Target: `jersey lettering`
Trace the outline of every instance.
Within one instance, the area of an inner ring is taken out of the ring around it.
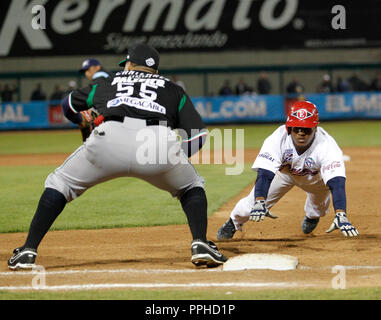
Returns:
[[[143,83],[143,82],[149,85],[159,87],[165,87],[165,80],[161,79],[147,78],[139,77],[135,77],[129,76],[127,77],[115,77],[111,85],[114,85],[120,83],[126,83],[130,85],[132,85],[136,83]]]
[[[319,173],[319,171],[317,170],[313,170],[306,168],[299,169],[295,168],[292,168],[291,165],[287,164],[288,165],[281,166],[287,168],[291,174],[295,175],[302,176],[308,175],[313,176]]]
[[[134,91],[134,87],[128,83],[120,82],[117,85],[117,89],[118,93],[116,93],[116,96],[121,96],[121,95],[125,96],[129,96],[133,95]]]
[[[328,165],[324,166],[323,168],[323,172],[333,170],[335,170],[335,168],[339,168],[341,167],[341,163],[338,161],[334,161]]]
[[[140,87],[140,89],[139,96],[143,98],[149,99],[153,101],[157,99],[157,94],[155,91],[147,89],[149,88],[156,89],[159,87],[155,85],[151,85],[146,83],[142,83]]]
[[[165,88],[165,80],[161,79],[154,79],[150,78],[148,79],[140,77],[135,77],[130,76],[126,77],[115,77],[111,85],[117,85],[117,92],[115,95],[116,97],[127,96],[134,96],[138,95],[142,98],[147,99],[154,101],[157,99],[157,93],[158,92],[154,91],[160,87]],[[137,92],[134,91],[137,90]]]
[[[162,114],[166,114],[166,108],[157,103],[154,102],[148,99],[141,99],[133,97],[123,96],[110,100],[107,104],[107,108],[118,107],[116,106],[125,105],[146,111],[157,112]]]
[[[265,153],[261,153],[257,156],[260,157],[261,157],[268,160],[272,162],[274,162],[274,158],[272,157],[270,153],[266,152]]]

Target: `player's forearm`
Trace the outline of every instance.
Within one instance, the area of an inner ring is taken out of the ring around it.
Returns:
[[[189,157],[198,152],[203,146],[206,141],[207,135],[207,131],[206,129],[202,129],[199,134],[195,135],[195,136],[188,139],[184,139],[181,146],[186,155]]]
[[[330,189],[332,196],[333,206],[336,212],[338,211],[342,211],[346,212],[346,202],[345,181],[347,180],[343,177],[334,177],[327,182],[327,185]]]
[[[257,179],[256,179],[254,196],[256,201],[257,200],[265,200],[267,197],[270,186],[273,179],[275,175],[274,173],[268,170],[264,169],[258,169]]]
[[[82,122],[82,117],[80,113],[78,113],[74,112],[70,106],[70,95],[68,95],[62,100],[61,104],[64,116],[73,123],[78,124]]]

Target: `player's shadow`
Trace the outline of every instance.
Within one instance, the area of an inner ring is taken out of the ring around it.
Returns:
[[[87,267],[108,266],[108,265],[119,264],[137,263],[140,261],[136,260],[131,260],[99,260],[89,261],[81,263],[68,263],[62,262],[64,263],[52,265],[45,267],[46,270],[52,269],[63,268]]]
[[[254,244],[265,243],[274,243],[275,247],[273,248],[275,253],[280,247],[285,248],[304,247],[303,242],[308,239],[300,237],[301,238],[270,238],[272,239],[255,238],[235,239],[223,241],[219,241],[219,248],[225,252],[229,252],[233,254],[243,254],[248,252],[252,253],[251,249],[247,252],[245,250],[246,248],[242,246],[246,244],[253,249],[257,246]],[[280,245],[275,245],[275,243],[280,243]],[[234,246],[235,243],[238,246]],[[271,252],[271,249],[268,250]],[[311,235],[308,236],[311,237]]]
[[[301,242],[306,240],[309,238],[314,237],[314,235],[309,235],[307,239],[307,237],[291,238],[267,238],[269,239],[259,238],[247,237],[242,239],[238,238],[230,240],[222,240],[217,243],[231,243],[258,242]]]
[[[138,260],[136,259],[127,259],[121,260],[117,259],[99,260],[88,261],[79,263],[72,263],[68,261],[62,261],[62,263],[51,265],[45,267],[46,270],[65,268],[65,269],[72,268],[77,268],[86,267],[84,268],[114,266],[116,265],[125,267],[141,265],[151,265],[167,263],[171,263],[173,261],[169,261],[168,258],[149,258],[145,259],[143,258]]]
[[[326,248],[321,248],[312,244],[308,241],[314,238],[318,238],[323,239],[327,242],[346,241],[354,241],[359,243],[364,242],[368,244],[381,241],[381,235],[377,234],[361,234],[357,237],[344,237],[338,230],[336,233],[326,234],[324,236],[311,234],[293,237],[277,238],[271,238],[267,239],[251,237],[239,238],[217,242],[220,249],[224,252],[229,252],[233,254],[237,254],[252,253],[252,249],[248,250],[245,244],[251,248],[255,248],[262,244],[274,244],[274,252],[277,252],[280,248],[284,249],[297,247],[318,252],[322,252],[326,251]],[[271,248],[267,248],[270,253],[273,249]],[[365,249],[357,248],[357,250],[367,250]]]

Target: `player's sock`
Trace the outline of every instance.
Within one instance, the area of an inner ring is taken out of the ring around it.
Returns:
[[[66,205],[67,201],[63,194],[56,190],[50,188],[46,188],[41,197],[35,214],[32,220],[27,238],[24,247],[36,249],[47,232],[58,216],[62,211]]]
[[[204,188],[196,187],[189,190],[181,197],[181,201],[182,207],[187,217],[190,229],[193,239],[199,239],[206,242],[207,224],[207,200]]]

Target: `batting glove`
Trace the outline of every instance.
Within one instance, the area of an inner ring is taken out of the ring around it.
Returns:
[[[345,212],[337,212],[333,221],[333,222],[328,230],[326,230],[326,233],[329,233],[337,229],[341,229],[340,230],[346,238],[347,236],[352,237],[358,236],[358,232],[356,228],[350,223]]]
[[[249,220],[259,222],[263,220],[266,216],[271,218],[275,219],[278,217],[276,216],[271,214],[267,208],[265,204],[265,200],[256,200],[254,204],[254,206],[250,214]]]

